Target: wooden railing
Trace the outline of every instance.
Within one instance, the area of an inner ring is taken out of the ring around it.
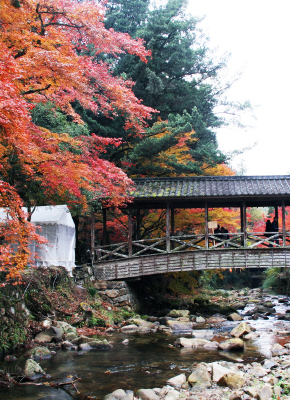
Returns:
[[[225,239],[225,234],[200,234],[179,236],[175,236],[141,240],[103,246],[96,246],[94,253],[94,261],[99,262],[124,259],[150,255],[174,253],[189,251],[206,250],[211,251],[225,249],[235,249],[272,248],[284,247],[290,245],[290,233],[286,233],[283,238],[283,234],[278,232],[268,233],[266,237],[264,232],[244,232],[242,233],[230,233],[228,239]]]

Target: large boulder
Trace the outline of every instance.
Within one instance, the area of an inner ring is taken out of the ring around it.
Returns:
[[[215,363],[212,363],[212,378],[213,382],[217,382],[225,375],[232,372],[235,372],[229,369],[224,367],[218,363],[217,362],[213,362]]]
[[[174,309],[169,312],[168,317],[176,318],[181,317],[189,317],[190,313],[190,311],[188,310],[176,310]]]
[[[25,364],[24,371],[25,376],[31,380],[35,380],[39,378],[44,375],[45,375],[45,373],[39,364],[34,361],[35,360],[29,359],[28,359]]]
[[[62,321],[54,321],[54,326],[58,328],[62,328],[64,334],[65,333],[72,332],[76,334],[77,336],[77,328],[74,327],[66,322]]]
[[[246,322],[243,321],[231,331],[231,336],[233,336],[237,338],[242,337],[242,336],[251,332],[251,328],[250,327]]]
[[[127,325],[123,326],[120,330],[123,332],[127,332],[125,333],[132,332],[136,332],[138,330],[138,326],[134,324],[129,324],[131,325]]]
[[[177,331],[191,331],[193,325],[192,322],[185,322],[174,320],[167,320],[166,325],[170,327],[172,330]]]
[[[228,320],[233,321],[239,321],[243,320],[243,317],[241,316],[237,313],[233,313],[228,316]]]
[[[181,374],[167,380],[166,384],[167,384],[176,388],[181,388],[184,383],[186,382],[186,378],[185,374]]]
[[[137,397],[141,399],[142,400],[159,400],[159,396],[157,395],[153,389],[141,389],[137,391]]]
[[[238,389],[242,387],[245,383],[246,380],[242,374],[234,372],[230,372],[222,376],[218,382],[217,381],[218,385],[223,386],[229,387],[231,389]]]
[[[229,339],[225,341],[219,343],[218,349],[225,351],[238,351],[243,350],[244,346],[244,341],[239,338],[232,338],[234,339]]]
[[[51,351],[45,347],[41,346],[37,346],[29,350],[26,354],[26,356],[31,357],[34,359],[38,359],[49,358],[51,357]]]
[[[210,387],[211,385],[211,378],[209,373],[205,364],[201,363],[196,365],[188,379],[189,384],[194,387]]]

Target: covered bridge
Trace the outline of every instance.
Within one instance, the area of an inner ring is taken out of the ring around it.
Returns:
[[[133,194],[133,202],[128,205],[129,214],[128,221],[128,242],[111,245],[106,245],[106,208],[103,209],[103,246],[95,246],[93,236],[92,245],[96,267],[110,275],[113,267],[115,278],[127,275],[138,275],[201,268],[214,268],[282,266],[290,266],[290,238],[287,232],[285,223],[286,207],[290,206],[290,176],[207,176],[203,177],[155,178],[135,179],[136,190]],[[224,208],[224,207],[240,209],[240,229],[236,232],[232,232],[227,240],[209,230],[208,210],[214,208]],[[164,237],[145,240],[140,240],[140,224],[137,219],[141,209],[166,209],[166,233]],[[174,210],[181,208],[200,208],[204,210],[204,232],[185,236],[175,236],[174,215]],[[249,230],[246,211],[248,207],[274,207],[276,217],[280,216],[278,231],[274,231],[266,237],[264,232],[254,233]],[[132,219],[133,211],[135,216],[135,236],[133,241],[133,228]]]

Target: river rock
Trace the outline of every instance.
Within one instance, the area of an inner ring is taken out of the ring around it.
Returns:
[[[166,325],[168,326],[175,331],[190,331],[192,328],[192,323],[190,322],[180,322],[176,320],[167,320]]]
[[[258,337],[260,336],[260,334],[253,332],[248,333],[250,334],[246,334],[243,338],[243,340],[253,340]]]
[[[230,314],[227,318],[228,320],[233,321],[240,321],[244,318],[237,313],[234,313]]]
[[[219,364],[220,363],[215,362],[213,363],[212,364],[212,378],[213,382],[217,382],[226,374],[233,372],[232,370],[224,367]]]
[[[257,398],[258,391],[258,387],[254,387],[254,386],[252,387],[248,387],[244,389],[245,393],[249,395],[254,398]]]
[[[225,341],[221,342],[220,342],[218,347],[220,350],[227,351],[238,351],[243,349],[244,347],[244,341],[238,338],[232,338],[234,339],[229,339]]]
[[[192,387],[210,387],[211,385],[211,378],[209,373],[205,364],[201,363],[196,365],[191,374],[188,378],[188,381]]]
[[[196,318],[196,323],[205,323],[205,321],[206,321],[204,317],[198,316]]]
[[[94,341],[87,343],[83,343],[79,345],[79,349],[83,351],[95,349],[102,350],[107,350],[112,348],[113,346],[105,340],[94,340]]]
[[[243,321],[244,322],[242,322],[232,330],[230,334],[235,337],[238,338],[242,336],[251,332],[251,328],[250,327],[247,323]]]
[[[150,329],[155,325],[151,322],[147,321],[140,318],[132,318],[128,320],[129,325],[130,324],[135,325],[139,327],[146,327]]]
[[[77,329],[71,325],[66,322],[62,321],[54,321],[53,323],[55,327],[62,328],[62,329],[65,334],[69,332],[72,332],[76,334],[77,336]]]
[[[41,332],[35,336],[35,342],[41,344],[46,343],[50,343],[53,339],[53,335],[49,332],[44,331],[42,332]]]
[[[157,395],[153,389],[141,389],[137,391],[137,397],[143,400],[159,400],[159,396]]]
[[[214,337],[213,331],[209,330],[206,330],[202,329],[200,330],[195,330],[192,332],[192,336],[195,338],[202,338],[210,340]]]
[[[218,316],[213,316],[207,319],[207,323],[212,324],[219,324],[227,320],[226,319],[226,318]]]
[[[282,346],[278,343],[275,343],[271,348],[272,355],[275,356],[282,355],[288,353],[288,351]]]
[[[122,389],[118,389],[113,392],[107,395],[104,400],[133,400],[134,396],[133,391],[131,391],[127,390],[126,392]]]
[[[189,317],[190,313],[190,311],[188,310],[176,310],[174,309],[169,312],[168,317],[176,318],[181,317]]]
[[[77,346],[73,345],[73,343],[69,342],[71,341],[66,340],[62,342],[61,345],[62,349],[67,350],[77,350]]]
[[[26,354],[27,357],[31,357],[35,359],[50,358],[51,356],[51,351],[45,347],[41,346],[37,346],[29,350]]]
[[[231,372],[222,376],[222,378],[216,383],[221,386],[226,386],[230,388],[231,389],[238,389],[242,387],[245,383],[245,379],[244,376],[239,373]]]
[[[259,378],[263,377],[268,374],[268,371],[263,367],[259,364],[257,366],[256,364],[252,370],[251,368],[251,374],[255,377]]]
[[[45,373],[39,364],[34,361],[35,360],[29,359],[28,359],[25,364],[24,371],[25,376],[32,380],[38,379],[40,376],[45,375]]]
[[[72,344],[77,345],[79,345],[83,343],[87,343],[95,341],[95,339],[91,337],[87,337],[83,335],[81,335],[81,336],[75,339],[71,340]]]
[[[167,380],[166,384],[167,384],[176,388],[181,388],[184,383],[186,382],[186,378],[185,374],[181,374]]]
[[[265,384],[258,392],[257,397],[258,400],[268,400],[272,399],[272,396],[273,394],[271,386],[269,384]]]
[[[165,395],[164,400],[175,400],[179,399],[180,394],[179,391],[175,390],[169,390],[167,394]]]
[[[65,334],[64,333],[65,340],[69,341],[73,340],[77,338],[77,335],[73,332],[69,332]]]
[[[123,332],[134,332],[138,330],[138,326],[134,324],[130,324],[132,325],[127,325],[123,326],[120,330]]]
[[[178,338],[175,343],[177,346],[184,347],[202,347],[205,345],[209,345],[211,342],[207,340],[203,339],[196,339],[186,338],[180,337],[182,338]]]

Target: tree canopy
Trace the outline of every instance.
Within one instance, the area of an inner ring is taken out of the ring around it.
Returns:
[[[106,29],[103,22],[105,11],[104,7],[105,1],[43,0],[3,0],[0,5],[1,11],[0,50],[1,54],[0,69],[1,92],[0,97],[0,152],[2,205],[12,211],[18,203],[17,213],[13,213],[13,217],[25,224],[19,207],[23,204],[30,206],[64,201],[69,204],[79,204],[86,208],[88,202],[101,196],[108,199],[113,205],[118,205],[128,199],[128,191],[133,184],[122,170],[100,156],[106,151],[107,146],[120,146],[122,140],[102,137],[82,129],[73,129],[69,132],[45,128],[43,123],[38,123],[40,116],[35,113],[32,121],[31,112],[36,106],[40,108],[49,104],[56,117],[67,115],[67,125],[78,124],[82,126],[83,122],[71,105],[76,102],[96,115],[101,114],[109,118],[122,114],[124,130],[129,130],[135,134],[141,134],[153,109],[142,104],[132,91],[133,82],[113,73],[111,65],[102,60],[102,55],[111,55],[117,61],[121,54],[130,53],[145,62],[151,51],[146,50],[141,39],[133,39],[126,33]],[[8,225],[2,221],[2,236],[7,239]],[[26,234],[25,253],[29,254],[28,243],[29,239]],[[4,245],[0,247],[3,255],[8,246]],[[14,195],[7,197],[7,191]],[[7,261],[3,268],[11,264]],[[19,253],[23,252],[19,245]],[[21,267],[23,263],[15,263]]]

